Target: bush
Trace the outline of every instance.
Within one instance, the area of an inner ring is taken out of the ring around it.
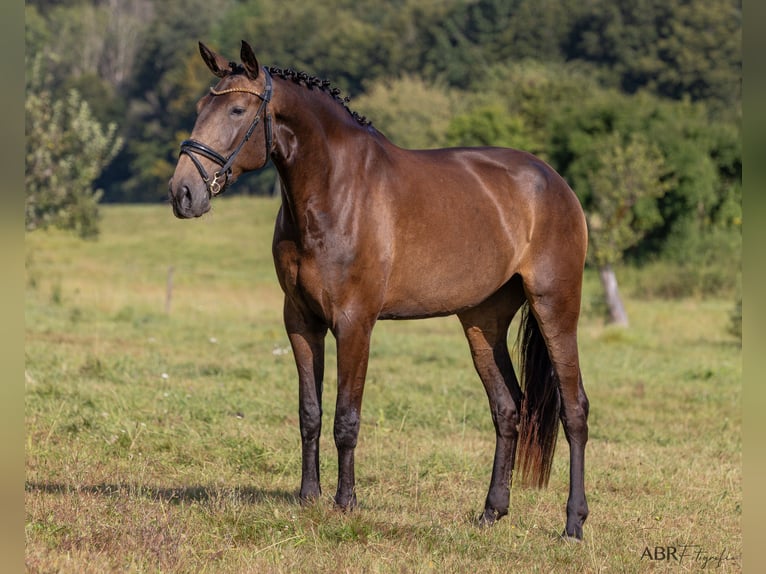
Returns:
[[[41,80],[41,73],[38,60],[31,71],[25,106],[26,120],[26,154],[25,177],[26,196],[25,221],[27,230],[54,226],[75,231],[82,237],[95,237],[98,233],[98,203],[102,192],[92,187],[103,168],[116,154],[122,143],[116,132],[116,126],[111,124],[105,128],[95,119],[88,104],[76,90],[70,90],[65,98],[57,99]]]
[[[635,267],[626,267],[626,280],[632,286],[631,295],[640,298],[677,298],[693,296],[731,296],[739,289],[741,282],[741,251],[742,239],[739,229],[730,229],[714,228],[705,233],[690,235],[671,249],[672,255]]]

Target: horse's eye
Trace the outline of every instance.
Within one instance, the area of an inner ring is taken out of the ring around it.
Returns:
[[[245,108],[237,106],[238,107],[233,107],[230,112],[232,116],[240,116],[244,114],[246,110]]]

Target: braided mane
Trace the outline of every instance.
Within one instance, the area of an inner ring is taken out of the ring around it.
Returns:
[[[283,79],[291,80],[298,84],[302,84],[310,90],[316,88],[330,95],[348,111],[348,112],[361,126],[370,126],[372,122],[365,117],[350,109],[347,104],[350,98],[341,96],[341,90],[331,86],[330,81],[321,79],[303,72],[297,71],[291,68],[284,69],[276,67],[269,67],[268,70],[271,74],[279,77]]]
[[[371,126],[372,122],[364,116],[350,109],[347,104],[351,98],[341,96],[341,90],[332,86],[330,80],[324,80],[301,71],[297,71],[291,68],[267,67],[269,73],[283,79],[290,80],[297,84],[306,86],[309,90],[316,88],[328,94],[344,107],[349,114],[362,126]],[[246,69],[238,62],[230,61],[229,65],[232,74],[244,74]]]

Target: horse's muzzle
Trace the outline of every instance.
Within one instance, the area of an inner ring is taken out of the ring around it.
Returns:
[[[174,187],[172,178],[169,182],[169,198],[172,205],[174,215],[181,219],[186,219],[199,217],[208,212],[211,207],[209,199],[206,193],[202,194],[196,194],[198,198],[195,202],[195,194],[188,185],[182,184]]]

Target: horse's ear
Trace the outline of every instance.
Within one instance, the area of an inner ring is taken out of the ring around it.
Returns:
[[[208,48],[201,42],[199,42],[199,51],[206,65],[215,76],[222,78],[230,72],[230,69],[228,61]]]
[[[246,41],[242,40],[240,57],[248,77],[253,80],[260,74],[260,66],[252,48]]]

